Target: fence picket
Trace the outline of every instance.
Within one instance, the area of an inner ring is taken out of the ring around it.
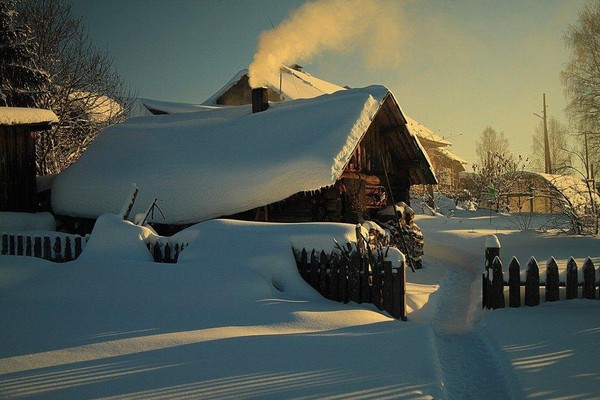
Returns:
[[[509,307],[521,307],[521,290],[520,271],[521,267],[517,258],[513,257],[509,265]]]
[[[557,264],[555,259],[552,257],[547,263],[546,273],[546,277],[545,296],[547,302],[558,301],[559,299],[559,273]]]
[[[65,237],[64,252],[64,260],[65,262],[72,261],[73,259],[71,245],[71,239],[67,236]]]
[[[582,297],[585,299],[596,299],[595,286],[595,271],[594,266],[592,260],[588,257],[585,261],[583,267],[583,271],[584,279],[582,291]]]
[[[536,260],[533,256],[529,262],[526,269],[525,297],[525,306],[535,306],[539,305],[540,301],[539,290],[540,283],[539,276],[539,268]]]
[[[32,243],[31,236],[27,236],[26,239],[26,246],[25,255],[28,256],[32,256]]]
[[[493,309],[505,307],[504,292],[504,282],[502,268],[502,264],[500,259],[497,255],[493,261],[491,266],[492,278],[491,301],[491,306]]]
[[[24,256],[24,243],[23,236],[21,235],[17,235],[16,240],[16,255],[22,256],[23,254]]]
[[[1,246],[1,250],[0,254],[3,255],[7,255],[9,251],[9,244],[8,246],[9,239],[9,235],[7,234],[2,234]]]
[[[326,254],[323,250],[320,254],[319,265],[319,291],[324,297],[328,298],[328,278],[327,273],[328,259]]]
[[[566,287],[566,300],[578,298],[578,267],[573,257],[571,257],[567,264]]]

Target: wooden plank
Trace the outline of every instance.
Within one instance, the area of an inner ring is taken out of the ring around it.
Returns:
[[[532,257],[529,262],[527,266],[526,272],[525,295],[525,306],[535,306],[539,305],[540,301],[539,290],[540,283],[539,278],[539,268],[536,260]]]
[[[557,264],[555,259],[552,257],[547,264],[546,275],[545,296],[547,302],[558,301],[559,299],[559,273]]]
[[[583,267],[584,283],[583,281],[582,297],[585,299],[595,299],[596,297],[595,288],[596,284],[595,279],[595,271],[594,266],[592,260],[588,257],[585,261]]]
[[[505,307],[504,292],[504,281],[502,269],[502,264],[500,259],[497,255],[492,262],[492,288],[491,292],[492,300],[492,307],[493,309]]]
[[[572,256],[567,263],[566,288],[566,300],[578,298],[578,268],[576,262]]]
[[[509,307],[521,307],[521,301],[520,288],[521,284],[520,279],[520,271],[521,267],[516,257],[513,257],[509,265]]]

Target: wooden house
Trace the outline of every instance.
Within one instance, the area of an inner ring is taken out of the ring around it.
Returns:
[[[276,103],[268,103],[265,89],[259,90],[259,106],[211,106],[190,112],[134,118],[103,131],[80,159],[56,178],[52,193],[52,205],[55,212],[64,217],[93,219],[106,212],[119,212],[132,183],[137,185],[139,193],[132,215],[142,212],[157,197],[164,217],[156,215],[152,222],[171,225],[182,225],[224,216],[275,221],[355,221],[369,216],[392,201],[409,201],[410,186],[418,184],[433,184],[437,182],[428,158],[417,137],[408,130],[405,117],[392,93],[383,86],[371,86],[367,88],[344,90],[314,98]]]
[[[29,212],[34,212],[37,208],[35,134],[35,132],[50,129],[52,124],[58,121],[56,115],[48,110],[12,107],[0,107],[0,211]]]

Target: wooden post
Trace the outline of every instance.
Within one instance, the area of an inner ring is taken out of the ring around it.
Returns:
[[[403,321],[407,321],[406,302],[406,269],[403,263],[399,269],[395,269],[393,276],[393,316]]]
[[[509,265],[509,306],[512,307],[517,308],[521,306],[521,288],[520,271],[521,267],[517,258],[513,257]]]
[[[502,268],[502,264],[499,257],[496,256],[493,261],[492,266],[492,289],[491,293],[492,303],[491,305],[493,309],[505,307],[504,292],[504,282]]]
[[[578,268],[576,262],[572,256],[567,263],[566,288],[566,300],[578,298]]]
[[[585,261],[583,266],[584,284],[583,282],[582,297],[585,299],[596,299],[595,286],[595,271],[594,266],[592,260],[588,257]]]
[[[525,306],[535,306],[539,305],[540,301],[539,290],[540,283],[539,278],[539,268],[537,262],[533,256],[529,262],[527,266],[526,272],[525,295]]]
[[[552,257],[547,264],[546,275],[545,296],[547,302],[558,301],[559,299],[559,276],[558,267],[555,259]]]

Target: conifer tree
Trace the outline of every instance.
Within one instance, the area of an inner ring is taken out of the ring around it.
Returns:
[[[7,1],[3,0],[0,3],[0,106],[35,107],[39,105],[41,99],[47,91],[50,80],[48,74],[36,65],[36,43],[29,27],[18,23],[18,14],[15,8],[16,2],[12,0]]]

